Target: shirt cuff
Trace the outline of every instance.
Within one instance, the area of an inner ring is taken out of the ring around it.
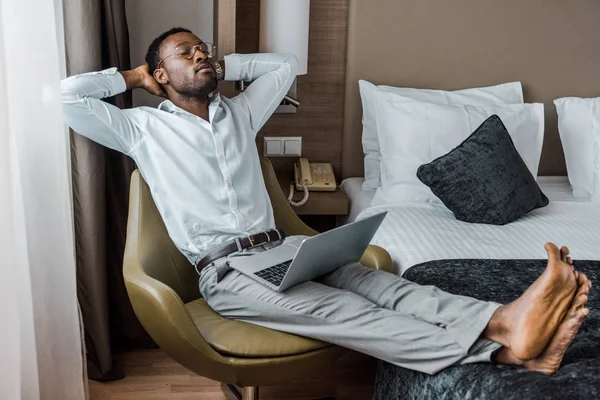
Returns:
[[[97,71],[85,73],[76,76],[95,75],[105,75],[108,79],[108,83],[110,95],[106,97],[108,97],[119,94],[125,92],[127,88],[125,80],[122,74],[118,72],[117,66],[100,71]]]
[[[116,66],[99,72],[105,74],[109,76],[110,82],[112,86],[112,93],[119,94],[125,92],[127,88],[125,80],[122,74],[118,72]]]
[[[225,75],[224,80],[229,81],[239,81],[241,77],[241,73],[242,59],[241,55],[237,54],[232,54],[224,57],[225,65]]]

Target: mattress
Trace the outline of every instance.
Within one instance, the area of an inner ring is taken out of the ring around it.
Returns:
[[[468,223],[456,220],[451,212],[442,205],[404,203],[365,207],[367,194],[357,190],[352,195],[361,201],[352,206],[352,212],[357,212],[357,220],[384,211],[389,212],[371,243],[385,248],[390,254],[397,273],[402,274],[415,265],[429,261],[451,259],[545,259],[544,243],[551,241],[559,245],[566,245],[570,248],[573,259],[600,260],[600,204],[579,201],[573,197],[566,177],[540,177],[539,183],[542,190],[550,198],[550,204],[546,207],[532,211],[518,220],[503,226]],[[358,213],[358,207],[364,208]]]

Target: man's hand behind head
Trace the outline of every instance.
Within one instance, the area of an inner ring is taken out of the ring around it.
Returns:
[[[153,76],[149,74],[149,67],[146,63],[136,68],[135,70],[139,75],[140,87],[152,94],[161,97],[166,98],[168,97],[160,85]]]

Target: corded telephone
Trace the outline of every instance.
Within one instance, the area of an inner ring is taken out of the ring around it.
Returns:
[[[294,206],[301,206],[307,202],[309,195],[308,191],[336,191],[336,186],[335,177],[333,171],[332,165],[328,163],[309,163],[306,158],[300,158],[294,166],[294,181],[290,186],[290,192],[288,198],[288,202]],[[304,191],[304,197],[299,203],[292,200],[294,194],[293,189],[294,185],[298,191]]]

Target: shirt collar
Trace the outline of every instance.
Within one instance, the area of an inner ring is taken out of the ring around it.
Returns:
[[[184,114],[191,115],[189,112],[177,106],[169,100],[165,100],[159,104],[157,108],[162,111],[163,111],[175,114],[176,113],[180,113]],[[209,114],[214,113],[214,109],[220,104],[221,100],[220,93],[217,92],[213,97],[209,106]]]

